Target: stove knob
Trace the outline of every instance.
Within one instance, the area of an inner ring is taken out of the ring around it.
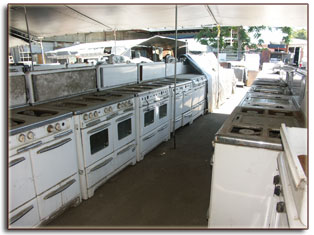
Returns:
[[[54,128],[52,125],[49,125],[47,128],[48,133],[49,133],[53,132]]]
[[[276,206],[276,211],[279,213],[284,213],[285,211],[285,202],[281,202],[283,201],[279,202],[278,202]]]
[[[109,112],[112,112],[113,109],[110,105],[109,110]]]
[[[108,108],[106,108],[108,107],[104,108],[104,113],[107,113],[108,112]]]
[[[89,118],[92,118],[93,116],[93,114],[91,113],[89,113]]]
[[[276,185],[280,183],[280,177],[281,176],[278,175],[274,176],[273,180],[273,184]]]
[[[117,105],[118,109],[121,109],[122,108],[122,104],[120,103]]]
[[[96,117],[98,117],[98,112],[96,110],[94,113],[95,118]]]
[[[34,133],[30,131],[30,132],[27,133],[27,138],[31,140],[34,138]]]
[[[18,138],[19,142],[25,142],[25,135],[24,134],[20,134]]]
[[[61,126],[58,122],[55,126],[55,128],[58,132],[59,131],[61,130]]]
[[[86,112],[83,116],[84,121],[85,120],[88,120],[88,114]]]
[[[278,196],[280,196],[281,192],[281,187],[280,186],[276,186],[274,190],[274,194]]]

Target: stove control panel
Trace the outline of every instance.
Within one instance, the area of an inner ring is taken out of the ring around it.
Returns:
[[[140,106],[154,103],[166,98],[169,96],[169,88],[164,88],[166,89],[157,90],[159,91],[154,91],[148,94],[140,96],[139,98],[140,104]]]
[[[134,104],[134,98],[127,100],[103,107],[92,111],[84,113],[80,115],[80,124],[81,128],[84,128],[91,123],[98,120],[101,121],[110,119],[116,116],[119,111],[131,108],[133,108]]]
[[[55,134],[62,133],[62,131],[69,130],[67,129],[73,128],[73,123],[72,118],[70,118],[63,120],[59,121],[33,128],[33,129],[26,131],[20,133],[12,136],[9,136],[9,142],[10,150],[11,150],[24,145],[31,144],[34,142],[41,140],[43,138],[48,137]]]

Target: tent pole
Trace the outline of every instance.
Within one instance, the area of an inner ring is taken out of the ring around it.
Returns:
[[[31,58],[32,70],[34,70],[33,57],[31,42],[29,30],[29,28],[27,16],[26,7],[24,6],[25,19],[26,23],[27,31],[28,35],[29,43]]]
[[[220,26],[218,23],[217,28],[218,32],[217,37],[218,37],[217,44],[217,62],[218,60],[217,69],[217,79],[218,85],[217,83],[218,87],[217,85],[218,91],[217,90],[218,94],[217,99],[217,103],[216,105],[218,109],[219,107],[219,50],[220,34]]]
[[[174,94],[173,116],[173,135],[174,145],[174,149],[176,149],[176,140],[175,131],[176,115],[175,111],[176,107],[176,84],[177,66],[177,5],[175,5],[175,58],[174,75]]]

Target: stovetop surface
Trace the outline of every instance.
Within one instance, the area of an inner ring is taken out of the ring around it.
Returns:
[[[139,83],[141,84],[136,84],[123,86],[115,88],[114,88],[110,91],[117,93],[126,94],[132,94],[136,95],[142,93],[152,92],[161,88],[165,88],[168,86],[161,84],[152,84]]]
[[[49,123],[68,118],[72,116],[72,112],[68,110],[61,110],[57,109],[49,108],[43,105],[38,105],[36,106],[31,106],[20,108],[9,110],[8,125],[9,131],[9,135],[13,135],[21,132],[45,125]]]
[[[76,115],[98,109],[99,108],[110,105],[129,99],[133,98],[134,96],[129,94],[113,92],[110,89],[105,91],[95,92],[78,96],[47,103],[42,105],[47,107],[51,107],[55,109],[68,110],[72,112]]]
[[[280,136],[280,129],[281,123],[285,123],[289,127],[305,127],[304,118],[301,111],[282,111],[267,109],[260,109],[237,106],[217,133],[216,136],[215,141],[219,143],[223,143],[235,145],[263,148],[278,150],[282,150],[282,146]]]

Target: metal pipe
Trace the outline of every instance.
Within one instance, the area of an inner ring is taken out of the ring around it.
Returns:
[[[217,71],[217,84],[218,82],[217,87],[218,91],[217,102],[217,109],[219,106],[219,86],[220,88],[219,83],[219,50],[220,34],[220,25],[217,25],[217,31],[218,29],[217,36],[217,61],[218,61],[217,68],[218,66]]]
[[[174,145],[174,149],[176,149],[176,143],[175,132],[176,114],[175,110],[176,108],[176,84],[177,66],[177,4],[175,7],[175,58],[174,75],[174,97],[173,114],[173,133]]]
[[[29,30],[29,27],[27,17],[26,6],[24,6],[25,19],[26,23],[27,31],[28,35],[29,43],[31,58],[32,70],[34,70],[33,57],[31,42]]]

